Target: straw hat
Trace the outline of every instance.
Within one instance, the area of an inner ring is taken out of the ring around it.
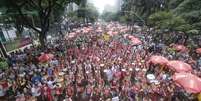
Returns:
[[[61,88],[62,86],[62,84],[61,83],[57,83],[56,86],[57,87]]]

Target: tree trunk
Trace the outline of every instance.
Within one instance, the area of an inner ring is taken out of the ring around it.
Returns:
[[[40,34],[39,32],[39,39],[42,49],[46,48],[45,47],[46,35],[45,36],[46,33],[45,32],[41,32]]]
[[[8,57],[7,52],[5,48],[5,47],[1,41],[0,39],[0,47],[1,51],[0,49],[1,56],[7,58]]]
[[[184,40],[183,44],[187,46],[188,44],[189,35],[186,34]]]

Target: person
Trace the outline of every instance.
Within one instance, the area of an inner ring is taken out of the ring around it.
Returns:
[[[62,95],[62,91],[61,84],[57,84],[55,89],[56,97],[57,101],[62,101],[63,100]]]
[[[37,98],[37,101],[41,101],[40,94],[41,96],[41,91],[40,87],[39,87],[36,85],[32,85],[31,91],[32,95],[32,96]]]
[[[50,101],[52,97],[51,96],[51,91],[50,87],[46,84],[44,84],[41,88],[41,96],[43,101]]]

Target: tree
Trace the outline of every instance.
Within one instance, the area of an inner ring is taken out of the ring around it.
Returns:
[[[79,7],[78,12],[78,17],[83,18],[84,22],[88,23],[90,20],[90,22],[94,22],[96,19],[97,21],[97,19],[99,15],[98,11],[94,5],[90,3],[86,3],[86,5],[85,5],[81,3],[82,5]]]
[[[198,30],[196,29],[191,25],[181,16],[176,15],[171,12],[167,11],[160,11],[162,12],[158,12],[153,14],[149,17],[149,26],[153,28],[158,32],[154,32],[158,34],[157,36],[156,34],[157,37],[162,36],[164,36],[159,34],[168,33],[176,33],[174,34],[181,32],[186,34],[182,34],[185,35],[185,42],[183,43],[186,43],[189,37],[190,36],[198,33]]]
[[[105,11],[107,12],[104,11],[101,16],[102,19],[108,22],[113,21],[117,21],[118,20],[118,16],[117,13],[113,12],[109,12]]]
[[[79,8],[77,12],[79,12],[77,14],[79,15],[77,16],[84,19],[84,22],[86,22],[86,10],[87,0],[82,0],[80,3]]]
[[[201,30],[201,16],[200,18],[201,14],[201,1],[199,0],[184,0],[178,4],[178,6],[173,9],[173,12],[178,15],[182,16],[186,21],[197,29]]]
[[[164,9],[166,0],[123,0],[122,11],[136,12],[134,13],[139,16],[140,16],[145,20],[153,13],[161,10]],[[127,14],[129,13],[124,13]]]
[[[99,14],[98,11],[94,5],[90,3],[87,4],[86,13],[87,15],[86,16],[90,22],[95,22],[98,18]]]
[[[25,26],[31,28],[37,32],[38,34],[39,32],[39,39],[42,47],[45,47],[46,37],[48,31],[50,26],[51,20],[51,18],[53,11],[59,8],[62,9],[69,3],[71,2],[80,3],[80,0],[2,0],[2,3],[5,4],[0,6],[3,7],[7,9],[7,13],[14,12],[22,19],[23,19],[23,21],[19,21]],[[32,16],[34,15],[27,13],[28,12],[36,12],[36,15]],[[33,22],[37,25],[35,25],[31,22]],[[34,17],[34,19],[30,18],[33,17]],[[17,18],[16,16],[15,18]]]

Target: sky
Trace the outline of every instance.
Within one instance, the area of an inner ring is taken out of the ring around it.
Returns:
[[[104,8],[105,5],[109,5],[114,6],[116,1],[117,0],[89,0],[89,2],[94,4],[95,8],[96,6],[98,10],[101,14],[103,12]]]

